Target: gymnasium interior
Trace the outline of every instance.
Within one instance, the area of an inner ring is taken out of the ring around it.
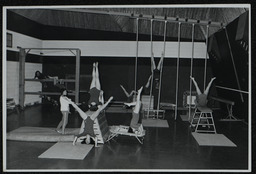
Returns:
[[[232,4],[234,5],[180,6],[165,5],[121,6],[45,6],[21,7],[10,6],[3,9],[3,38],[5,42],[3,52],[3,166],[5,171],[17,172],[24,171],[49,171],[90,172],[94,171],[105,172],[135,171],[166,172],[248,172],[252,170],[251,135],[251,74],[250,37],[251,9],[248,4]],[[112,99],[94,120],[93,127],[95,138],[88,144],[85,138],[75,142],[75,138],[84,120],[82,115],[87,114],[90,109],[89,105],[91,85],[94,78],[93,72],[97,63],[98,77],[103,95],[103,104]],[[73,102],[69,106],[68,121],[64,133],[60,133],[57,126],[64,117],[60,108],[61,89],[67,90],[67,97]],[[141,132],[130,132],[132,120],[136,109],[127,105],[129,95],[133,90],[132,101],[140,104],[138,123],[142,128]],[[207,97],[205,106],[201,107],[197,102],[199,94],[195,82],[203,94]],[[38,70],[44,78],[36,76]],[[158,69],[158,75],[153,74]]]

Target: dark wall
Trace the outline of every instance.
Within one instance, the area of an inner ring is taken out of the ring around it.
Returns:
[[[124,58],[120,57],[116,58],[107,58],[95,57],[93,58],[81,57],[81,62],[80,67],[81,71],[81,75],[91,75],[92,71],[92,66],[93,62],[99,62],[99,69],[101,86],[104,91],[105,100],[106,99],[111,96],[114,96],[114,100],[119,101],[125,101],[126,98],[120,86],[121,83],[128,91],[134,90],[134,82],[135,58]],[[165,59],[164,62],[162,82],[161,101],[175,103],[176,87],[176,67],[177,59]],[[43,72],[48,75],[53,76],[58,76],[61,78],[65,78],[65,75],[75,73],[75,60],[71,58],[67,57],[45,57],[43,65]],[[178,100],[179,106],[182,106],[183,99],[183,95],[184,91],[189,90],[189,86],[190,66],[190,59],[180,59],[179,80],[179,87]],[[151,73],[150,66],[150,58],[138,58],[138,65],[137,88],[145,85]],[[193,75],[196,79],[198,83],[202,91],[203,89],[203,80],[204,64],[204,60],[194,60]],[[212,75],[210,66],[208,64],[207,77],[207,84],[212,76]],[[90,86],[82,83],[91,83],[88,81],[80,81],[80,86]],[[213,88],[211,96],[215,94],[215,88]]]
[[[241,40],[236,38],[246,39],[246,38],[236,36],[247,36],[247,41],[248,44],[248,26],[240,24],[248,24],[248,22],[241,22],[241,20],[248,20],[248,17],[239,17],[232,22],[226,26],[226,30],[222,29],[218,32],[211,36],[210,41],[210,48],[208,51],[210,57],[210,61],[212,66],[213,74],[217,77],[216,82],[217,85],[235,89],[239,90],[239,86],[240,84],[240,90],[248,91],[248,76],[249,72],[248,65],[248,50],[245,49],[244,45],[241,45]],[[230,100],[235,101],[234,114],[236,117],[248,120],[248,94],[240,93],[232,91],[220,89],[217,89],[218,95],[223,98]],[[241,33],[239,32],[247,32],[247,34]],[[237,79],[235,73],[235,69],[237,73]],[[231,51],[229,47],[230,42]],[[235,65],[234,69],[233,62]],[[233,55],[233,61],[232,60]]]

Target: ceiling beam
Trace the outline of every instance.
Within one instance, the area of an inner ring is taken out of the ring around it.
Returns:
[[[53,10],[70,11],[74,12],[83,13],[89,13],[103,15],[113,15],[124,16],[132,18],[137,18],[146,20],[165,21],[175,23],[182,23],[193,24],[204,25],[208,25],[212,27],[222,27],[223,25],[223,23],[211,21],[199,20],[184,18],[173,17],[163,16],[146,15],[140,14],[126,13],[110,11],[96,10],[76,8],[58,8],[54,9],[50,9]]]

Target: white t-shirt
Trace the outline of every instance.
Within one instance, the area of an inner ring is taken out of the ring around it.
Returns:
[[[69,106],[70,102],[65,99],[69,99],[65,96],[60,96],[60,102],[61,108],[60,106],[60,111],[68,111],[69,113]]]

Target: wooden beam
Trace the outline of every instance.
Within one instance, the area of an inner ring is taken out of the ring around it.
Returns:
[[[25,79],[25,81],[29,81],[42,82],[54,82],[54,79]],[[58,79],[58,81],[67,82],[76,82],[76,80],[74,79]]]
[[[19,104],[22,110],[23,108],[24,110],[24,103],[25,99],[24,90],[25,90],[24,88],[25,84],[24,86],[25,80],[24,81],[25,77],[25,60],[26,56],[25,49],[21,48],[20,47],[19,56]]]
[[[24,94],[33,95],[55,95],[60,96],[60,92],[42,92],[38,91],[40,92],[24,92]],[[76,96],[75,95],[74,93],[68,93],[68,95],[72,96]]]

